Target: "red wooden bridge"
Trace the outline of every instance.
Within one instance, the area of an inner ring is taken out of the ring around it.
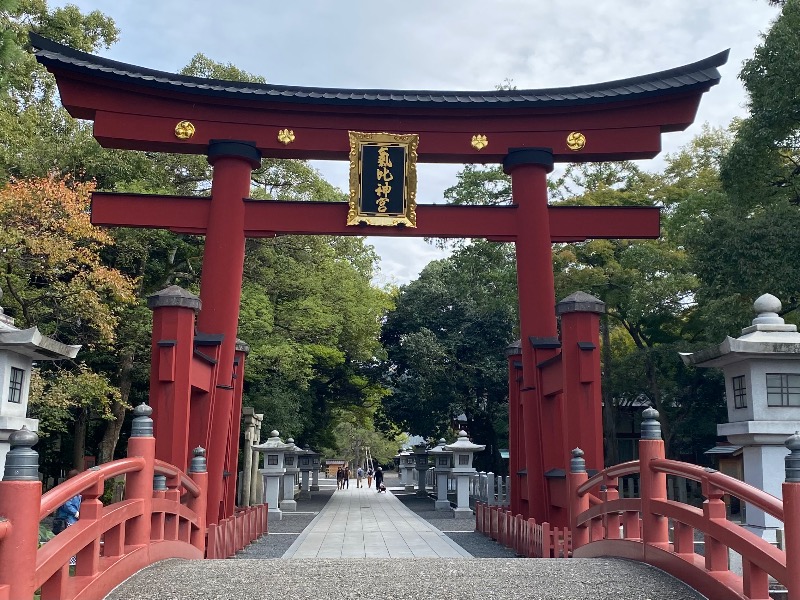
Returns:
[[[207,80],[165,73],[95,57],[32,35],[36,58],[55,75],[63,104],[75,118],[94,120],[94,137],[106,147],[205,154],[213,168],[211,198],[95,194],[91,219],[97,225],[157,227],[206,236],[200,298],[173,288],[154,297],[150,407],[138,407],[126,458],[88,471],[43,495],[37,472],[36,435],[24,430],[13,435],[0,495],[0,600],[30,600],[39,589],[41,600],[98,600],[132,573],[168,557],[195,559],[228,557],[267,530],[264,505],[241,510],[235,506],[236,474],[245,348],[236,338],[246,237],[311,234],[477,237],[516,243],[521,344],[509,357],[511,511],[478,506],[477,526],[524,556],[575,557],[617,556],[656,565],[713,598],[767,599],[770,576],[787,587],[790,600],[800,600],[800,437],[791,438],[783,502],[717,473],[665,459],[652,412],[638,461],[587,474],[603,465],[598,316],[605,308],[597,299],[577,294],[555,306],[550,243],[598,238],[655,238],[659,236],[658,208],[549,207],[546,176],[555,163],[654,157],[660,150],[662,133],[684,129],[693,122],[701,97],[719,80],[727,52],[668,71],[613,82],[557,89],[454,92],[325,89]],[[420,134],[419,161],[502,164],[512,181],[512,205],[501,207],[417,207],[418,228],[347,227],[348,203],[249,201],[250,175],[263,157],[345,159],[350,131]],[[726,492],[762,509],[785,523],[785,549],[777,549],[725,519],[723,496]],[[38,531],[40,521],[74,494],[83,494],[80,521],[39,548]],[[666,499],[667,474],[700,481],[705,499],[702,510]],[[126,479],[124,500],[105,506],[100,500],[106,480],[121,476]],[[619,476],[639,473],[640,499],[620,499],[616,489]],[[742,577],[728,570],[728,548],[742,555]],[[703,557],[694,552],[695,532],[706,540]],[[68,565],[74,555],[77,562],[73,576]]]

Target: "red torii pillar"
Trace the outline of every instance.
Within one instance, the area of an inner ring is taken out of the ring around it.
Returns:
[[[545,433],[542,427],[542,400],[534,366],[554,355],[558,344],[555,314],[554,279],[552,264],[551,238],[548,214],[547,175],[553,168],[553,154],[550,148],[516,148],[510,150],[503,163],[503,169],[512,178],[512,203],[518,206],[518,221],[519,233],[515,239],[516,251],[521,347],[523,363],[519,408],[523,432],[529,437],[535,432],[541,433],[540,439],[518,436],[516,440],[524,454],[525,477],[529,515],[546,515],[546,501],[542,491],[544,468],[541,446]]]
[[[219,519],[232,513],[234,492],[224,490],[226,486],[235,489],[236,477],[225,477],[225,469],[231,447],[238,447],[239,423],[233,425],[231,421],[239,418],[239,413],[234,414],[234,364],[245,251],[245,212],[244,199],[249,196],[252,170],[260,166],[261,154],[252,142],[229,140],[211,140],[208,151],[208,159],[213,168],[210,210],[206,232],[201,279],[201,293],[202,305],[196,323],[201,332],[223,334],[219,358],[217,384],[211,395],[208,464],[209,481],[207,510],[208,522],[215,523]],[[230,499],[231,506],[223,506],[225,497]]]

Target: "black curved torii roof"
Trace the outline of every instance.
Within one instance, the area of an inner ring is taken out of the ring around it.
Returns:
[[[31,32],[30,39],[38,61],[48,67],[57,65],[69,71],[89,73],[96,77],[119,82],[134,82],[145,87],[179,89],[193,93],[219,97],[257,99],[264,102],[319,104],[335,104],[351,106],[432,107],[454,109],[461,107],[475,108],[495,104],[504,104],[522,107],[549,105],[577,105],[607,102],[611,99],[644,98],[666,94],[708,89],[719,82],[720,76],[717,68],[727,61],[729,49],[694,63],[651,74],[596,84],[555,88],[521,90],[451,91],[328,88],[249,83],[193,77],[145,68],[92,55],[57,43]]]
[[[529,90],[451,91],[328,88],[251,83],[200,78],[154,70],[95,56],[33,34],[29,35],[37,60],[55,75],[63,104],[73,117],[94,120],[94,135],[101,145],[115,148],[204,154],[213,139],[251,140],[264,157],[347,160],[349,153],[348,131],[419,135],[419,162],[501,163],[511,147],[551,147],[556,162],[580,162],[650,158],[660,153],[662,133],[686,129],[694,120],[702,95],[721,80],[717,68],[727,62],[728,50],[694,63],[653,74],[589,85]],[[189,121],[195,129],[191,139],[175,137],[176,124]],[[573,133],[579,133],[586,143],[576,150],[567,141]],[[280,139],[279,131],[293,134],[290,143]],[[478,137],[489,143],[471,144]]]

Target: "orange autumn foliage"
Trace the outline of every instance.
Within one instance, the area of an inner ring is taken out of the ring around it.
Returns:
[[[90,225],[90,195],[95,186],[91,183],[78,183],[67,177],[12,181],[0,190],[0,287],[4,290],[3,305],[16,319],[19,327],[37,326],[49,335],[70,343],[107,344],[113,342],[119,313],[123,305],[134,301],[134,282],[116,269],[110,268],[103,263],[101,251],[114,244],[113,238],[105,231]]]

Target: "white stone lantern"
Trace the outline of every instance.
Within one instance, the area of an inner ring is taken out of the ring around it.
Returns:
[[[404,472],[403,479],[404,487],[404,491],[409,492],[414,492],[414,471],[416,464],[416,458],[412,452],[405,450],[400,453],[401,460],[400,461],[400,466]]]
[[[452,444],[444,446],[445,450],[453,452],[453,473],[457,479],[457,505],[453,512],[455,517],[470,517],[474,514],[469,505],[469,479],[476,472],[472,465],[474,453],[484,450],[486,446],[474,444],[470,441],[466,432],[462,430],[459,433],[458,440]]]
[[[280,439],[278,431],[273,430],[267,440],[263,443],[252,447],[254,451],[263,453],[264,457],[263,467],[260,471],[264,481],[264,500],[268,505],[268,511],[269,517],[281,520],[282,512],[279,503],[281,481],[286,471],[284,460],[286,451],[293,446],[285,443]]]
[[[301,475],[301,479],[300,498],[310,498],[313,487],[313,482],[310,486],[309,479],[312,478],[316,481],[316,492],[319,488],[318,483],[319,463],[320,454],[314,452],[307,446],[298,453],[299,468]]]
[[[427,444],[423,443],[419,443],[412,448],[415,461],[415,468],[417,471],[417,495],[422,496],[427,496],[426,485],[426,473],[430,468]]]
[[[451,511],[451,506],[447,496],[448,488],[448,479],[452,471],[453,453],[445,449],[446,441],[443,437],[435,447],[431,448],[427,453],[433,458],[436,481],[436,486],[437,498],[435,502],[435,510],[446,511]]]
[[[36,327],[22,330],[14,326],[14,319],[4,314],[0,306],[0,473],[4,470],[6,455],[10,449],[9,436],[24,427],[33,432],[38,431],[38,419],[27,418],[27,412],[31,374],[34,361],[51,361],[75,357],[81,346],[63,344],[41,334]]]
[[[730,442],[743,448],[745,482],[769,493],[778,498],[782,498],[783,464],[787,451],[784,441],[800,428],[800,336],[795,325],[787,325],[779,315],[782,303],[774,296],[765,293],[754,302],[754,309],[757,316],[738,338],[727,337],[721,344],[692,353],[682,353],[681,357],[688,366],[722,368],[725,379],[728,422],[717,426],[718,435],[727,437]],[[780,522],[753,506],[748,506],[746,512],[746,527],[767,541],[775,543]]]
[[[286,451],[284,457],[285,472],[283,476],[283,497],[280,503],[280,507],[282,511],[292,512],[296,511],[296,503],[294,494],[295,490],[295,483],[300,472],[298,465],[299,455],[303,451],[294,444],[294,440],[291,437],[286,440]]]

